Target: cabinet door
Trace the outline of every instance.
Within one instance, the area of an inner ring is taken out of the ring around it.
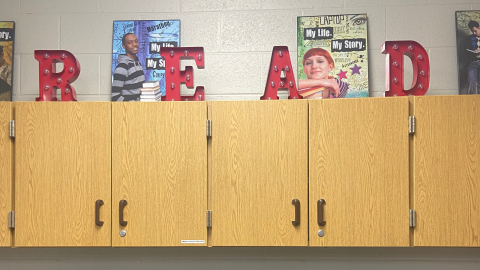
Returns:
[[[308,182],[308,101],[251,101],[229,102],[212,102],[212,245],[217,246],[306,246],[308,242],[308,198],[307,194]],[[296,217],[296,206],[291,202],[295,199],[299,200],[298,226],[291,223]]]
[[[310,246],[409,246],[409,196],[408,131],[408,98],[404,98],[378,98],[356,99],[320,100],[311,101],[309,105],[310,110],[309,127],[309,174]],[[320,198],[324,202],[319,204]]]
[[[414,208],[417,214],[414,232],[414,246],[480,246],[480,148],[480,96],[476,95],[466,96],[432,97],[414,97],[414,114],[416,118],[416,131],[413,137],[413,160]]]
[[[0,246],[4,247],[12,245],[12,234],[8,225],[8,213],[13,210],[12,207],[12,172],[13,146],[11,138],[9,136],[9,121],[12,120],[12,102],[0,102],[0,180]]]
[[[64,102],[22,102],[15,105],[16,130],[15,147],[15,207],[16,213],[15,246],[111,246],[111,107],[110,103]],[[97,200],[102,200],[104,204],[99,207],[98,220],[103,222],[102,226],[97,225],[96,218]]]
[[[207,208],[207,144],[206,129],[207,109],[206,102],[174,102],[130,103],[112,103],[113,123],[112,141],[113,145],[112,184],[113,215],[112,246],[206,246],[207,242],[206,214]],[[119,213],[120,203],[123,199],[127,203]],[[120,225],[120,214],[127,223]],[[127,232],[124,236],[119,235],[121,231]]]

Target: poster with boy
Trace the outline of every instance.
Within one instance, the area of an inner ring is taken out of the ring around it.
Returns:
[[[307,99],[332,98],[368,97],[368,59],[367,36],[367,14],[354,14],[352,15],[341,15],[297,17],[298,82],[299,94]]]
[[[479,83],[480,61],[480,11],[456,11],[456,26],[457,48],[458,73],[459,83],[459,94],[480,94],[480,88]]]
[[[159,92],[165,95],[165,61],[160,55],[161,48],[170,47],[176,47],[180,46],[180,20],[141,20],[139,21],[114,21],[113,26],[112,77],[112,101],[140,101],[144,83],[159,88]],[[147,87],[146,92],[151,91],[152,87]]]
[[[12,99],[13,66],[14,34],[14,22],[0,22],[0,101],[11,101]]]

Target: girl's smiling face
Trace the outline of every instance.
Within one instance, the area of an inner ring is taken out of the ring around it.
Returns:
[[[314,55],[309,57],[305,60],[304,68],[303,69],[308,79],[327,79],[328,77],[329,72],[333,70],[333,64],[329,64],[327,59],[324,56]]]

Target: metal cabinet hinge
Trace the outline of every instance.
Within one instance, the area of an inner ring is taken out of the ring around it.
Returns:
[[[206,129],[207,137],[211,137],[212,135],[212,123],[210,119],[206,121]]]
[[[409,220],[410,218],[410,227],[412,228],[416,227],[416,211],[412,209],[408,210],[410,211]]]
[[[15,120],[10,120],[9,125],[9,135],[11,138],[15,138]]]
[[[211,228],[212,226],[212,210],[207,210],[207,217],[206,222],[207,228]]]
[[[13,211],[9,211],[8,220],[8,225],[10,229],[14,229],[15,227],[15,212]]]
[[[416,125],[416,121],[415,116],[409,116],[409,134],[412,135],[410,134],[415,134]]]

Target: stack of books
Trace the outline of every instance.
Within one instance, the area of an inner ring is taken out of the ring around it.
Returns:
[[[152,102],[157,101],[161,101],[162,93],[160,89],[159,82],[160,81],[151,81],[143,83],[141,90],[140,101]]]

